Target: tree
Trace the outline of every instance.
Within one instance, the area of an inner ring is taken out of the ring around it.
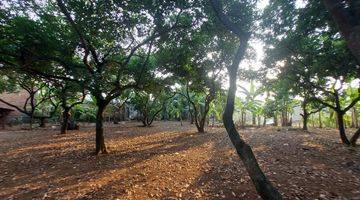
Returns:
[[[70,111],[76,106],[83,103],[86,96],[86,93],[84,89],[80,86],[73,82],[65,81],[61,81],[61,80],[54,83],[57,88],[54,92],[55,95],[60,102],[60,105],[62,109],[62,121],[61,125],[60,134],[66,134],[68,129],[70,128],[69,125]],[[71,127],[72,129],[75,127]]]
[[[341,101],[341,97],[344,97],[343,87],[343,83],[344,84],[342,79],[336,79],[332,85],[328,90],[322,89],[319,91],[322,96],[326,98],[326,99],[324,99],[319,96],[315,96],[314,99],[325,106],[326,106],[332,109],[336,112],[338,127],[340,135],[340,137],[343,143],[347,145],[351,145],[355,146],[357,140],[359,136],[359,131],[358,131],[354,134],[350,140],[347,138],[345,129],[344,118],[345,113],[351,109],[360,99],[360,90],[359,92],[355,98],[344,108],[342,105]],[[337,84],[341,84],[340,85],[337,89]],[[330,101],[332,103],[329,103],[329,99]],[[326,101],[327,98],[328,101]]]
[[[236,149],[238,155],[242,160],[260,196],[264,199],[281,199],[281,195],[272,185],[268,180],[260,168],[252,151],[250,146],[242,139],[237,131],[233,120],[234,104],[236,89],[236,83],[238,68],[241,61],[245,53],[250,35],[249,28],[253,21],[253,2],[249,1],[243,2],[236,4],[235,8],[241,8],[243,12],[237,12],[242,15],[235,21],[240,23],[236,24],[222,11],[222,4],[216,0],[212,0],[211,4],[215,12],[217,17],[224,27],[236,35],[240,41],[239,46],[233,58],[232,64],[227,67],[229,78],[229,87],[227,101],[223,117],[224,125],[231,140]]]
[[[85,86],[94,99],[97,106],[96,125],[95,154],[107,153],[105,142],[103,124],[103,113],[109,103],[128,89],[140,89],[146,87],[146,80],[151,79],[154,74],[155,66],[150,56],[155,50],[154,46],[161,40],[166,40],[169,33],[175,30],[179,30],[193,25],[193,13],[188,9],[192,5],[183,1],[162,1],[160,7],[159,2],[117,2],[110,4],[105,1],[94,2],[78,1],[67,1],[57,0],[55,5],[50,1],[44,6],[38,6],[36,1],[31,1],[32,6],[28,6],[29,12],[37,14],[38,19],[33,19],[28,16],[12,16],[10,11],[5,12],[8,16],[4,22],[10,26],[4,28],[5,36],[2,41],[1,60],[5,67],[17,67],[28,73],[37,74],[47,79],[68,80]],[[14,27],[20,29],[26,27],[32,31],[12,31]],[[25,56],[22,52],[26,53],[27,62],[15,62]],[[13,24],[13,21],[19,18],[25,22]],[[45,67],[38,63],[50,63]],[[118,15],[118,10],[122,10],[123,15]],[[34,46],[39,46],[38,50],[34,51]],[[32,38],[28,41],[22,38]],[[29,34],[24,37],[24,33]]]
[[[303,125],[302,129],[305,131],[309,130],[308,129],[308,120],[310,116],[311,115],[319,112],[319,116],[320,116],[320,112],[323,108],[323,106],[316,104],[316,102],[311,101],[311,98],[309,97],[305,97],[307,98],[304,98],[301,104],[302,109],[302,113],[300,115],[302,116],[303,120]]]
[[[197,129],[199,133],[202,133],[206,130],[204,129],[211,102],[215,99],[216,94],[216,90],[215,85],[209,86],[211,87],[207,90],[209,91],[201,92],[199,90],[200,88],[204,89],[206,88],[200,87],[196,88],[194,92],[189,92],[189,88],[191,87],[187,84],[183,90],[178,93],[185,97],[190,106],[190,113],[192,120],[193,118]]]
[[[340,95],[344,99],[342,88],[331,84],[338,84],[343,85],[344,81],[349,83],[352,79],[359,78],[359,72],[356,61],[346,47],[346,43],[339,35],[330,17],[326,11],[323,15],[319,15],[319,11],[325,11],[325,7],[318,1],[311,1],[302,8],[296,8],[293,2],[288,2],[276,1],[270,5],[267,14],[273,16],[280,16],[274,20],[267,17],[265,23],[270,30],[268,36],[273,36],[268,41],[269,46],[268,53],[268,62],[279,68],[282,77],[287,77],[288,85],[292,85],[292,89],[300,94],[310,94],[310,98],[332,109],[336,112],[340,136],[344,144],[351,144],[346,137],[343,118],[344,114],[359,100],[355,95],[346,107],[341,102]],[[281,15],[276,15],[275,7],[281,10]],[[317,14],[317,18],[312,17]],[[301,88],[300,90],[295,88]]]
[[[323,3],[335,22],[341,33],[347,42],[347,46],[357,60],[358,64],[360,63],[360,20],[359,22],[360,14],[360,8],[359,10],[360,2],[358,1],[352,1],[330,0],[323,0]]]
[[[163,89],[159,89],[157,84],[157,86],[154,85],[151,90],[148,88],[147,90],[139,91],[135,91],[130,99],[130,103],[135,106],[135,108],[140,114],[139,118],[145,127],[149,127],[164,108],[164,105],[166,105],[166,101],[170,99],[175,95],[173,94],[169,94],[169,92],[166,92],[164,88]]]
[[[52,93],[54,89],[47,83],[38,78],[34,78],[30,76],[26,75],[20,75],[10,71],[2,71],[11,75],[2,75],[6,82],[7,86],[3,87],[4,90],[0,92],[18,92],[19,89],[26,91],[28,95],[25,100],[23,106],[21,107],[12,103],[13,102],[8,102],[0,98],[0,102],[14,108],[20,112],[30,117],[30,130],[33,126],[34,119],[40,119],[40,127],[45,127],[45,119],[51,117],[55,114],[58,104],[54,103],[53,99],[54,97]],[[50,108],[47,113],[41,112],[41,107],[43,107],[47,102],[50,103]]]

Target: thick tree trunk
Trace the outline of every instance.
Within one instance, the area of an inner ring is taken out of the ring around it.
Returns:
[[[335,111],[335,128],[338,128],[339,130],[339,125],[338,120],[339,122],[338,116]]]
[[[239,63],[243,56],[245,51],[245,46],[243,45],[239,47],[239,48],[231,68],[228,69],[230,78],[229,82],[230,84],[225,111],[223,117],[224,125],[230,138],[232,143],[236,149],[238,155],[243,162],[251,178],[254,185],[260,196],[264,199],[281,199],[280,193],[272,185],[268,180],[260,168],[250,146],[243,141],[236,129],[233,120],[234,105],[236,89],[236,83],[237,71]]]
[[[305,99],[302,104],[302,110],[303,110],[302,114],[299,114],[302,116],[303,120],[303,125],[302,129],[305,131],[309,130],[308,129],[307,123],[308,125],[308,120],[309,114],[307,110],[307,100]]]
[[[68,124],[70,113],[69,115],[69,110],[65,109],[63,112],[62,117],[63,117],[63,121],[61,127],[61,134],[66,134],[68,129]]]
[[[95,139],[96,143],[96,147],[95,154],[98,155],[99,153],[103,153],[104,154],[108,153],[105,144],[104,134],[103,121],[103,113],[106,107],[106,105],[100,104],[98,105],[98,109],[96,117],[96,137]]]
[[[198,126],[197,129],[199,133],[204,133],[205,132],[204,129],[204,125],[200,126]]]
[[[348,139],[346,135],[344,121],[343,117],[345,116],[340,112],[336,112],[337,114],[338,129],[339,131],[341,140],[343,144],[350,145],[350,141]]]
[[[308,125],[307,127],[308,121],[308,116],[309,118],[308,114],[304,114],[306,113],[302,114],[303,121],[303,125],[302,129],[305,131],[308,131]]]
[[[359,19],[353,19],[351,18],[351,14],[345,9],[343,2],[342,4],[340,0],[323,0],[324,3],[327,10],[328,10],[339,29],[341,33],[347,42],[347,45],[349,49],[356,59],[357,59],[358,63],[360,63],[360,24],[358,23],[352,23]]]

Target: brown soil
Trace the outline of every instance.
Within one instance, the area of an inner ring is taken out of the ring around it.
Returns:
[[[71,131],[66,135],[57,135],[57,130],[46,129],[29,131],[0,131],[0,199],[194,199],[259,199],[241,162],[235,153],[223,128],[208,128],[206,133],[199,134],[188,123],[183,126],[176,122],[155,122],[152,128],[138,127],[138,123],[129,123],[118,125],[106,125],[106,143],[111,153],[107,155],[93,156],[94,142],[94,127],[86,127],[79,131]],[[283,194],[285,199],[360,199],[360,148],[348,148],[340,144],[336,130],[315,129],[308,133],[298,130],[280,130],[269,128],[239,130],[246,140],[251,144],[261,166],[268,177],[279,189]]]

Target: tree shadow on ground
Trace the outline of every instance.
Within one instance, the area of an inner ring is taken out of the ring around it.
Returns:
[[[360,150],[350,150],[334,140],[327,141],[328,145],[323,145],[324,138],[317,139],[313,138],[308,138],[304,132],[299,130],[288,132],[278,132],[275,130],[254,130],[253,134],[246,131],[244,136],[251,146],[262,169],[270,180],[283,194],[285,199],[317,199],[321,196],[331,199],[354,199],[359,198],[360,194],[359,190],[357,189],[360,185],[360,181],[357,175],[360,171],[355,167],[360,165]],[[216,152],[212,154],[212,158],[208,162],[204,171],[188,189],[184,195],[184,199],[260,199],[256,192],[246,171],[241,161],[235,153],[229,139],[224,142],[218,142],[215,146]]]
[[[121,195],[125,190],[118,186],[122,184],[125,186],[128,183],[134,184],[143,178],[136,173],[132,174],[131,168],[138,164],[159,156],[170,155],[196,147],[208,141],[208,138],[195,139],[202,136],[192,132],[169,132],[171,133],[154,132],[150,134],[157,135],[156,140],[149,141],[145,137],[147,129],[135,132],[131,132],[131,136],[118,134],[113,133],[109,134],[108,143],[112,144],[114,151],[107,155],[102,155],[97,157],[91,156],[91,148],[88,144],[93,134],[89,132],[58,137],[52,137],[50,136],[30,139],[17,147],[14,146],[6,151],[1,153],[2,160],[0,168],[4,170],[4,174],[0,178],[0,185],[2,189],[0,196],[1,199],[12,198],[19,199],[51,197],[62,198],[66,198],[69,194],[73,193],[73,197],[78,196],[82,198],[88,196],[92,196],[93,193],[99,194],[104,198]],[[118,146],[114,145],[120,141],[126,141],[134,139],[135,138],[144,138],[141,140],[132,142],[127,146],[126,142]],[[111,193],[100,193],[106,189],[113,187],[115,184],[119,189]],[[157,140],[160,136],[163,140]]]

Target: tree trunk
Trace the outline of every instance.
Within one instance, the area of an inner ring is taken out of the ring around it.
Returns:
[[[198,132],[200,133],[204,133],[205,132],[204,129],[204,125],[201,125],[197,127]]]
[[[44,117],[40,117],[40,120],[39,127],[44,128],[46,127],[46,118]]]
[[[335,128],[338,128],[339,130],[339,125],[338,120],[339,122],[338,116],[335,112]]]
[[[350,142],[352,146],[356,146],[356,143],[358,139],[360,136],[360,127],[354,134],[350,140]]]
[[[281,114],[282,115],[281,118],[281,126],[284,127],[288,125],[287,113],[284,109]]]
[[[344,4],[342,4],[340,0],[323,0],[324,3],[326,8],[329,12],[338,28],[339,28],[340,32],[347,42],[347,45],[349,49],[354,56],[357,60],[358,63],[360,63],[360,24],[358,23],[352,23],[357,20],[359,19],[351,19],[351,14],[344,8]]]
[[[30,125],[30,130],[34,129],[33,128],[34,118],[32,114],[30,117],[30,122],[29,127]]]
[[[319,112],[319,128],[322,128],[322,120],[321,109]]]
[[[243,117],[242,121],[243,119],[242,123],[242,127],[245,128],[247,120],[246,111],[245,109],[243,112]]]
[[[104,134],[103,121],[103,113],[106,107],[106,105],[100,104],[98,104],[98,109],[96,117],[96,140],[95,138],[96,143],[96,147],[95,154],[98,155],[99,153],[103,153],[104,154],[108,153],[105,144]]]
[[[70,114],[69,115],[69,110],[65,109],[63,112],[62,117],[63,117],[63,121],[61,127],[61,134],[65,134],[67,133],[68,125],[69,118]]]
[[[303,125],[302,129],[305,131],[308,131],[308,125],[307,127],[309,114],[307,110],[307,100],[305,99],[302,104],[302,108],[303,112],[304,113],[300,114],[302,116],[303,120]]]
[[[344,121],[343,117],[345,116],[340,112],[336,111],[337,115],[338,128],[340,135],[341,140],[343,144],[350,145],[350,141],[348,139],[346,135]]]
[[[252,114],[252,125],[255,126],[256,126],[256,116],[253,112]]]
[[[230,138],[232,143],[236,149],[238,155],[243,162],[259,195],[264,199],[281,199],[280,193],[273,186],[268,180],[260,168],[250,146],[241,138],[235,127],[233,120],[234,105],[236,89],[236,81],[238,65],[242,58],[245,52],[246,47],[243,43],[239,48],[234,59],[232,66],[228,70],[230,79],[229,80],[230,85],[229,87],[227,101],[225,111],[223,117],[224,125]]]
[[[357,116],[357,111],[355,107],[354,106],[351,110],[351,120],[352,118],[351,123],[351,127],[354,128],[359,128]]]
[[[274,125],[274,126],[278,126],[278,120],[276,112],[273,117]]]
[[[304,113],[301,115],[303,119],[303,125],[302,129],[305,131],[308,131],[308,125],[307,127],[308,121],[308,119],[309,115],[305,113]]]
[[[266,126],[266,117],[264,116],[263,126]]]

